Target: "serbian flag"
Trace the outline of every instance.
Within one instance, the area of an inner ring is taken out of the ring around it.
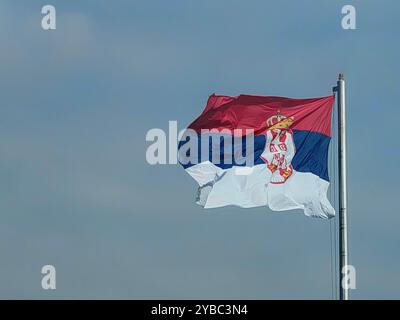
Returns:
[[[199,185],[197,196],[197,203],[205,208],[212,208],[233,205],[245,208],[267,206],[274,211],[303,209],[305,215],[329,219],[335,215],[334,209],[327,199],[327,191],[329,186],[328,167],[328,151],[331,138],[331,115],[335,96],[305,99],[297,99],[281,97],[244,95],[233,97],[212,94],[209,98],[206,107],[199,117],[191,123],[181,136],[178,147],[179,161],[189,175],[193,177]]]

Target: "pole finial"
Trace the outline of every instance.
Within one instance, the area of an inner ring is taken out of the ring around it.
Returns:
[[[339,73],[339,80],[344,80],[344,73]]]

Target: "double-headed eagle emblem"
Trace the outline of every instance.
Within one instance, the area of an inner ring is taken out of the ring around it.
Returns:
[[[270,182],[274,184],[280,184],[285,182],[293,174],[293,168],[291,163],[295,153],[295,148],[293,138],[293,133],[290,128],[294,121],[294,117],[287,117],[281,114],[278,108],[277,114],[272,116],[265,121],[267,126],[265,135],[266,139],[265,147],[261,157],[263,159],[271,173],[271,177]]]

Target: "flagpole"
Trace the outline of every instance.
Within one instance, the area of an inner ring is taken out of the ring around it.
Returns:
[[[339,73],[336,90],[338,93],[337,106],[338,104],[338,145],[339,159],[338,163],[339,175],[339,256],[339,276],[340,300],[348,300],[349,296],[348,292],[347,281],[342,281],[347,271],[348,259],[347,222],[347,178],[346,155],[346,138],[345,95],[345,82],[343,73]]]

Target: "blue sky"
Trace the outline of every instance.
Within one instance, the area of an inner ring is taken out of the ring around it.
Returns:
[[[357,268],[357,289],[350,293],[353,298],[400,299],[399,212],[395,200],[399,194],[397,123],[400,113],[397,103],[399,62],[398,21],[400,4],[395,1],[202,1],[19,1],[0,2],[0,78],[1,92],[0,121],[0,298],[123,298],[330,299],[332,295],[330,237],[330,222],[306,218],[299,212],[273,213],[264,208],[247,209],[227,208],[205,211],[194,203],[196,184],[178,165],[151,166],[146,163],[146,132],[152,128],[168,129],[168,120],[177,120],[182,129],[199,114],[211,93],[277,95],[293,97],[312,97],[329,95],[340,71],[347,79],[350,261]],[[52,3],[57,9],[57,29],[49,32],[41,30],[41,7]],[[42,291],[40,268],[52,263],[57,269],[57,290]],[[357,9],[357,30],[342,30],[341,25],[341,7],[352,3]]]

